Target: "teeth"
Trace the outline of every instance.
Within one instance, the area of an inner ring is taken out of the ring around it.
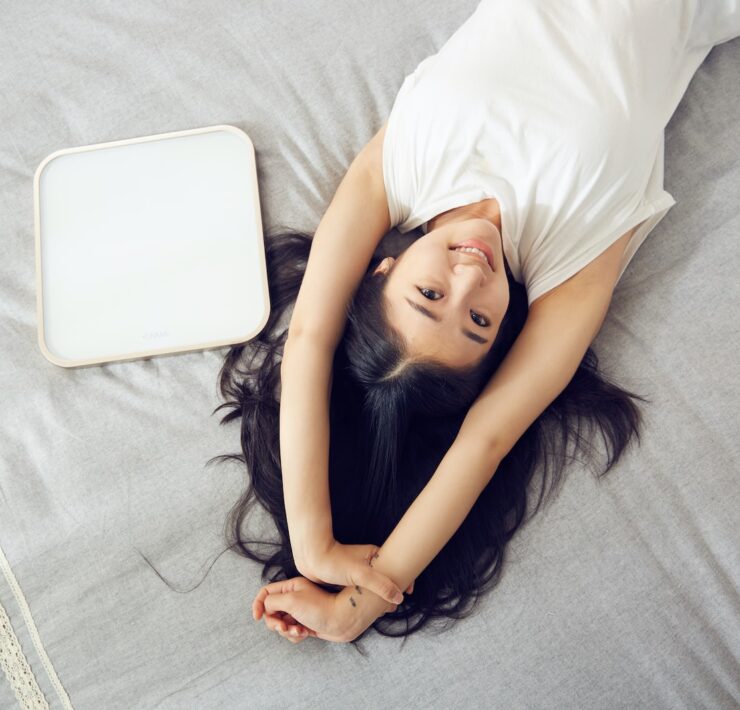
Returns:
[[[460,247],[453,249],[456,251],[471,252],[480,255],[485,262],[488,263],[487,257],[483,251],[477,248],[473,247]]]

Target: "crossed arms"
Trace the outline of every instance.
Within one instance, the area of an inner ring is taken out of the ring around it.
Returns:
[[[623,236],[575,276],[531,303],[525,326],[503,362],[470,409],[457,436],[435,472],[384,543],[373,565],[404,590],[427,566],[457,530],[505,456],[521,436],[571,380],[607,313],[623,252],[631,232]],[[293,552],[309,549],[312,534],[332,534],[328,489],[328,417],[332,355],[345,324],[346,308],[379,242],[390,227],[382,173],[382,129],[352,163],[316,232],[306,271],[293,314],[281,372],[284,378],[280,420],[284,490]],[[337,603],[350,605],[355,619],[346,640],[355,638],[387,609],[387,601],[369,591],[346,587],[338,596]],[[299,362],[302,370],[300,379],[295,375]]]
[[[422,572],[457,530],[494,474],[500,462],[526,430],[569,383],[602,323],[612,295],[599,288],[584,290],[578,282],[532,304],[525,326],[501,365],[470,409],[455,440],[428,483],[411,505],[382,546],[373,566],[404,589]],[[351,641],[386,611],[386,601],[365,589],[361,597],[348,587],[339,594],[338,603],[352,605],[356,618],[347,638]],[[618,245],[612,250],[611,257],[620,250]],[[601,266],[610,259],[606,256]]]

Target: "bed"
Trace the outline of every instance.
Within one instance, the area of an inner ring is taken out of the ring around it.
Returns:
[[[731,708],[740,706],[740,364],[740,90],[740,38],[715,46],[698,71],[666,129],[665,186],[678,202],[640,248],[617,286],[608,316],[594,344],[602,368],[622,386],[649,398],[642,439],[601,482],[586,466],[574,461],[559,495],[521,530],[509,545],[503,579],[470,616],[441,634],[421,632],[402,642],[372,634],[362,641],[366,658],[347,645],[309,639],[295,646],[252,620],[249,605],[262,582],[258,565],[229,552],[219,557],[201,585],[192,591],[223,547],[222,523],[246,481],[237,464],[204,465],[214,455],[239,451],[239,425],[218,426],[216,377],[228,347],[71,370],[46,361],[37,344],[32,177],[42,158],[61,148],[219,124],[241,127],[255,143],[264,233],[286,224],[312,234],[351,160],[385,121],[403,78],[440,46],[475,9],[476,1],[348,2],[74,3],[5,3],[0,29],[0,349],[0,661],[0,708],[152,709],[199,708]],[[390,254],[420,234],[389,233],[377,253]],[[257,508],[249,530],[269,538],[272,522]],[[181,593],[170,590],[136,552],[140,549]]]

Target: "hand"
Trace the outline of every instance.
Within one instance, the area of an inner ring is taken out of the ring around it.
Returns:
[[[327,641],[342,642],[346,641],[347,631],[346,624],[341,615],[336,612],[335,605],[336,594],[327,592],[303,577],[295,577],[287,580],[275,582],[262,587],[253,601],[252,610],[254,619],[258,621],[262,616],[269,630],[276,631],[293,643],[297,643],[310,635]],[[290,632],[295,631],[299,632],[295,636]],[[301,635],[301,631],[307,632]]]
[[[399,588],[390,578],[372,568],[372,559],[378,556],[379,547],[371,544],[361,545],[344,545],[332,539],[326,547],[315,551],[312,559],[297,565],[300,573],[311,582],[344,586],[359,586],[370,590],[391,604],[396,605],[403,601],[393,597],[397,594],[402,596]],[[407,589],[407,593],[413,592],[413,581]]]

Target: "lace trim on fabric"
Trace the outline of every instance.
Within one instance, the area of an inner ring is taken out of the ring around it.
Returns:
[[[49,706],[26,659],[8,616],[2,604],[0,604],[0,664],[16,696],[21,707],[25,710],[49,710]]]
[[[39,659],[44,668],[64,710],[73,710],[70,700],[45,650],[26,599],[0,544],[0,569],[17,602]],[[28,681],[29,686],[33,686],[35,681],[11,626],[5,609],[0,605],[2,612],[1,617],[3,622],[0,632],[0,649],[5,657],[9,658],[7,667],[3,664],[6,674],[23,708],[48,708],[46,702],[30,705],[23,705],[22,696],[18,696],[17,688],[13,684],[13,676],[21,678],[21,689],[24,679]],[[18,675],[18,663],[21,663],[21,676]]]

